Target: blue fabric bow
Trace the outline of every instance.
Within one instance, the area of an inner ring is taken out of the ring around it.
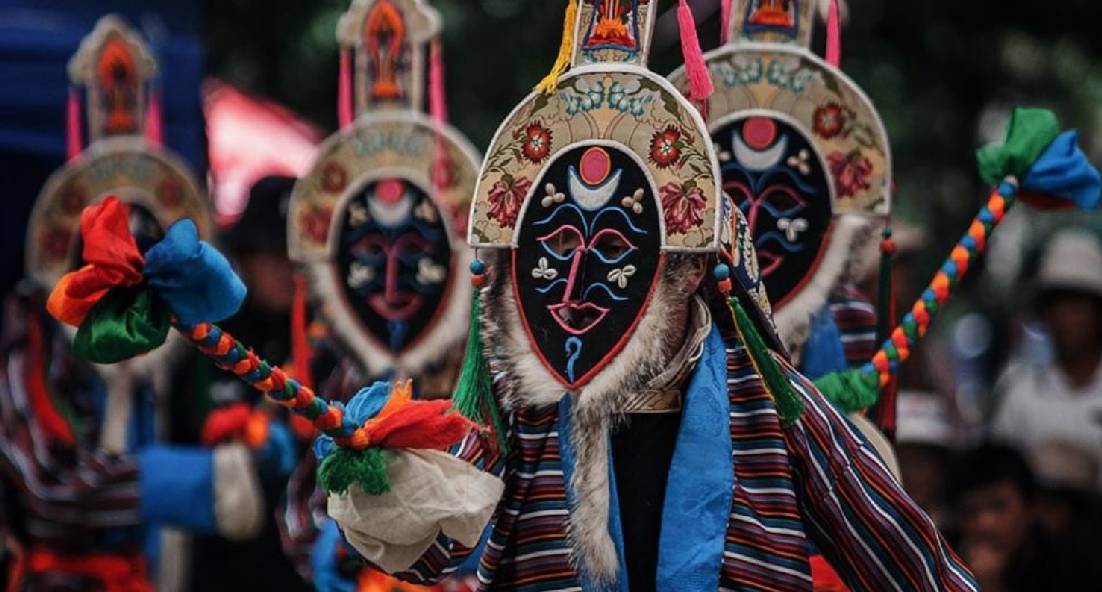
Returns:
[[[1029,169],[1021,182],[1021,189],[1027,192],[1038,193],[1059,200],[1072,203],[1081,209],[1092,210],[1098,207],[1100,195],[1102,195],[1102,178],[1096,168],[1092,166],[1078,144],[1078,135],[1076,131],[1070,130],[1061,133],[1045,150]]]
[[[164,239],[145,252],[144,275],[149,285],[154,288],[182,325],[189,327],[205,322],[218,322],[235,314],[243,303],[247,289],[223,255],[206,242],[199,240],[196,225],[189,219],[183,219],[172,225]]]

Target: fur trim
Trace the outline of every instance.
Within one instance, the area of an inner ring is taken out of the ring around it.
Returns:
[[[617,550],[608,530],[609,504],[609,430],[621,416],[616,411],[623,408],[628,398],[661,372],[673,353],[665,339],[667,324],[673,316],[673,302],[688,302],[692,295],[684,292],[681,269],[676,258],[668,256],[663,276],[641,321],[621,352],[585,386],[573,393],[571,443],[575,451],[575,470],[570,486],[575,495],[568,528],[575,565],[595,581],[613,581],[619,569]],[[505,409],[556,405],[565,393],[563,387],[546,369],[533,351],[523,327],[512,290],[507,251],[498,260],[492,284],[485,294],[484,337],[494,350],[492,357],[500,375],[497,392]]]
[[[822,309],[831,293],[850,270],[855,253],[873,234],[869,231],[873,226],[867,217],[844,213],[835,218],[828,239],[829,243],[812,277],[798,294],[783,306],[774,310],[774,319],[779,337],[793,360],[799,360],[805,343],[809,337],[812,317]]]

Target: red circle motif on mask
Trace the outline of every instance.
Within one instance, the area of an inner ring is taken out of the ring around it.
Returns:
[[[754,117],[747,119],[743,126],[742,133],[744,140],[748,146],[756,150],[764,150],[775,142],[777,134],[777,125],[773,120],[765,117]]]
[[[607,151],[601,147],[592,147],[585,151],[581,156],[579,165],[581,178],[586,183],[590,185],[597,185],[604,181],[608,176],[611,170],[611,158]]]

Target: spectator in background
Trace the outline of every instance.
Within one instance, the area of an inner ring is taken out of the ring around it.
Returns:
[[[898,406],[898,423],[896,435],[896,454],[899,461],[902,482],[906,491],[927,512],[941,532],[951,535],[955,530],[951,520],[950,502],[952,462],[953,430],[945,400],[937,395],[929,392],[904,390],[899,393]]]
[[[961,540],[957,548],[985,592],[1018,592],[1048,590],[1083,590],[1082,582],[1099,582],[1096,564],[1078,553],[1063,541],[1049,536],[1039,527],[1034,508],[1038,489],[1034,476],[1026,460],[1017,450],[1003,445],[985,444],[968,452],[961,461],[956,510],[961,519]]]
[[[992,427],[994,437],[1030,451],[1046,441],[1057,439],[1089,451],[1097,464],[1102,464],[1102,376],[1098,370],[1102,361],[1102,241],[1086,229],[1069,228],[1057,232],[1043,250],[1038,269],[1032,307],[1048,332],[1054,351],[1053,359],[1047,362],[1027,361],[1012,363],[999,380],[995,391],[1000,402]]]
[[[1050,536],[1067,540],[1074,548],[1092,548],[1097,546],[1096,540],[1099,529],[1099,498],[1095,487],[1098,482],[1099,467],[1092,455],[1078,446],[1057,440],[1050,440],[1035,447],[1030,455],[1030,462],[1038,482],[1038,495],[1035,509],[1039,526]]]

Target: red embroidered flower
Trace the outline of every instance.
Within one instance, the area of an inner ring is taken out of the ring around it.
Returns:
[[[840,134],[844,130],[846,122],[846,114],[842,106],[835,102],[831,102],[816,109],[813,116],[813,127],[815,132],[820,136],[826,139],[832,138]]]
[[[303,226],[305,235],[311,240],[318,243],[322,243],[327,240],[332,210],[327,207],[314,207],[303,212],[300,217],[300,222]]]
[[[663,130],[655,133],[651,140],[650,149],[650,156],[659,168],[666,168],[677,162],[681,157],[681,133],[675,126],[670,126]]]
[[[64,212],[71,215],[79,214],[83,210],[86,200],[84,193],[78,187],[72,187],[63,194],[61,201],[61,205]]]
[[[828,156],[828,163],[835,182],[836,192],[839,197],[852,197],[858,192],[870,188],[869,177],[872,172],[872,163],[857,150],[845,154],[837,150]]]
[[[183,200],[183,190],[179,182],[175,179],[167,178],[160,183],[156,190],[156,195],[159,202],[167,208],[174,209],[178,207]]]
[[[671,182],[663,186],[660,190],[667,232],[671,234],[684,234],[694,229],[702,224],[706,201],[702,190],[694,185],[681,185],[675,182]]]
[[[444,154],[440,157],[435,159],[430,166],[430,179],[434,188],[439,190],[450,189],[455,186],[457,179],[455,163]]]
[[[347,173],[343,167],[333,161],[325,165],[322,172],[322,185],[324,190],[330,193],[338,193],[344,190],[347,185]]]
[[[523,155],[529,160],[534,163],[540,163],[549,155],[552,142],[552,134],[550,130],[544,127],[539,121],[529,124],[521,134],[522,142],[521,150]]]
[[[63,259],[68,257],[70,244],[72,239],[72,233],[67,229],[63,227],[55,227],[48,230],[42,235],[41,242],[41,247],[50,259]]]
[[[531,181],[525,178],[515,179],[507,175],[494,184],[488,195],[490,206],[488,217],[497,221],[500,227],[512,227],[515,223],[521,206],[531,185]]]

